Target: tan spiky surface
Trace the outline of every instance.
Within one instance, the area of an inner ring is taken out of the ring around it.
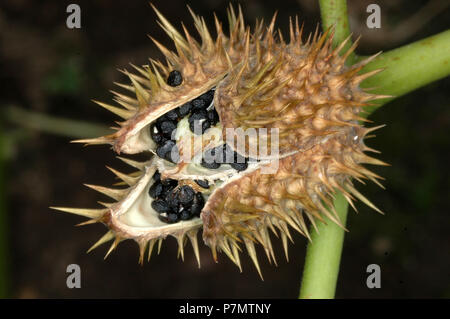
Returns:
[[[134,98],[115,92],[115,100],[121,107],[114,106],[103,103],[96,102],[101,106],[116,114],[124,119],[116,133],[95,139],[81,140],[76,142],[92,144],[111,144],[116,152],[132,154],[148,150],[152,145],[152,141],[142,133],[142,129],[155,120],[169,111],[182,105],[214,87],[239,62],[241,53],[245,45],[245,35],[242,15],[237,19],[234,11],[229,14],[230,27],[232,31],[229,37],[224,35],[221,24],[215,16],[215,22],[217,37],[213,40],[203,18],[198,17],[190,10],[194,20],[194,24],[201,38],[201,44],[196,41],[183,26],[184,36],[179,33],[164,17],[152,4],[152,6],[160,20],[160,25],[173,41],[176,49],[176,53],[171,51],[152,38],[154,42],[166,58],[166,66],[161,62],[150,59],[151,66],[135,67],[139,74],[133,74],[123,71],[130,79],[132,85],[117,84],[121,87],[135,94]],[[165,79],[172,70],[179,70],[183,75],[183,86],[172,87],[166,84]]]
[[[77,209],[61,207],[55,209],[91,218],[87,223],[102,222],[108,227],[108,231],[90,250],[113,240],[107,255],[124,239],[133,239],[139,244],[141,264],[148,249],[148,259],[157,243],[159,252],[163,239],[169,236],[176,237],[179,245],[178,255],[184,258],[184,245],[189,238],[200,267],[197,232],[203,227],[203,240],[212,250],[213,258],[217,261],[217,251],[223,252],[241,268],[239,253],[245,246],[261,276],[254,244],[259,243],[264,247],[268,260],[276,263],[269,230],[281,238],[286,255],[291,228],[310,238],[308,230],[309,223],[314,227],[326,217],[342,225],[332,205],[332,200],[337,191],[341,191],[353,207],[353,200],[358,199],[378,211],[374,205],[355,189],[352,180],[370,180],[378,184],[379,177],[361,165],[365,164],[384,165],[386,164],[363,153],[371,150],[362,142],[368,133],[379,127],[365,128],[361,125],[363,108],[372,100],[383,97],[363,91],[359,86],[361,81],[379,71],[363,74],[358,73],[374,56],[348,68],[344,62],[357,45],[342,53],[345,41],[336,48],[332,47],[332,29],[320,35],[317,31],[304,42],[297,20],[290,24],[290,40],[285,42],[280,33],[275,33],[275,17],[266,28],[262,22],[257,22],[253,31],[246,27],[241,10],[237,16],[231,6],[228,15],[230,33],[227,37],[223,32],[221,23],[215,17],[216,35],[214,40],[202,19],[191,12],[201,39],[200,44],[184,29],[184,37],[155,9],[160,25],[173,40],[176,54],[153,40],[167,59],[166,64],[151,59],[151,66],[135,67],[138,75],[122,71],[130,77],[131,85],[117,84],[132,93],[132,97],[113,91],[118,106],[97,102],[103,107],[123,118],[114,134],[94,139],[75,141],[90,144],[111,144],[115,152],[131,154],[147,151],[154,154],[156,146],[148,132],[149,125],[162,115],[188,102],[215,87],[214,105],[220,116],[220,124],[205,133],[207,142],[202,141],[201,148],[220,146],[224,139],[218,137],[221,132],[225,136],[227,128],[268,129],[270,146],[270,129],[277,129],[279,137],[278,153],[271,153],[250,165],[248,169],[239,173],[226,168],[213,173],[186,162],[172,164],[154,155],[145,163],[120,158],[138,170],[128,175],[110,169],[127,187],[121,190],[91,185],[87,186],[116,200],[101,209]],[[152,177],[157,169],[163,178],[177,179],[181,185],[188,185],[203,193],[206,203],[199,218],[168,224],[161,222],[151,207],[148,191],[153,182]],[[165,79],[172,70],[179,70],[183,76],[182,85],[174,87],[167,85]],[[203,179],[215,184],[208,190],[202,190],[192,182],[197,179]],[[249,145],[259,145],[261,140],[249,136],[243,154],[248,155]],[[183,136],[195,140],[195,136],[183,133],[175,140],[183,152]],[[263,171],[276,160],[279,169],[269,174]],[[202,151],[195,148],[193,157]]]
[[[297,22],[295,27],[290,23],[290,42],[287,44],[282,41],[276,44],[272,31],[273,23],[262,40],[256,43],[255,54],[245,51],[243,61],[217,88],[217,96],[224,133],[227,128],[267,128],[270,141],[270,128],[279,129],[279,152],[281,157],[297,150],[307,150],[336,132],[349,126],[358,126],[357,121],[364,120],[359,114],[368,101],[381,97],[364,92],[359,87],[360,82],[366,78],[381,71],[357,75],[364,65],[371,61],[375,56],[349,68],[345,66],[345,60],[356,45],[340,56],[339,54],[348,39],[335,49],[331,48],[333,34],[327,39],[328,31],[319,38],[317,32],[304,43],[301,38],[302,34]],[[249,139],[248,145],[259,141]]]

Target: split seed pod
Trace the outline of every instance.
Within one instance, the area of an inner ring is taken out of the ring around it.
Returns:
[[[380,177],[365,168],[363,164],[386,165],[381,161],[368,156],[365,151],[375,151],[364,145],[364,137],[379,127],[367,128],[361,125],[363,108],[382,96],[368,93],[359,87],[360,82],[381,70],[360,74],[361,69],[376,56],[347,67],[345,61],[356,46],[356,42],[347,52],[343,49],[348,39],[335,48],[332,47],[333,32],[331,28],[321,35],[317,30],[304,43],[298,21],[290,22],[290,39],[285,43],[280,32],[275,33],[275,15],[268,27],[260,20],[253,30],[246,26],[240,8],[237,16],[231,5],[228,12],[229,34],[224,35],[221,22],[215,17],[216,35],[214,40],[203,19],[191,11],[201,42],[197,41],[183,26],[183,35],[154,7],[160,25],[174,42],[175,51],[171,51],[152,38],[168,62],[150,61],[150,65],[135,67],[137,74],[123,71],[130,78],[131,85],[118,84],[132,95],[113,92],[118,106],[97,102],[101,106],[123,118],[114,134],[75,142],[90,144],[110,144],[116,153],[132,154],[147,152],[153,154],[146,163],[118,157],[138,171],[128,175],[111,169],[128,187],[120,189],[87,185],[115,200],[100,209],[79,209],[60,207],[55,209],[91,218],[87,223],[101,222],[110,229],[91,249],[109,241],[113,241],[107,255],[124,239],[133,239],[139,244],[141,264],[148,248],[148,259],[157,242],[159,251],[163,238],[174,236],[179,243],[179,255],[184,258],[184,244],[189,238],[200,267],[197,233],[203,227],[203,240],[212,250],[213,258],[217,261],[217,251],[223,252],[241,269],[239,253],[244,245],[261,275],[254,244],[262,244],[268,259],[276,263],[269,230],[282,239],[286,255],[290,227],[309,238],[308,226],[324,221],[324,216],[343,226],[331,202],[338,190],[354,208],[353,200],[358,199],[374,209],[380,211],[354,187],[353,181],[368,179],[378,184]],[[240,146],[230,134],[240,131],[257,133],[245,135]],[[206,161],[207,154],[212,155],[213,160]]]

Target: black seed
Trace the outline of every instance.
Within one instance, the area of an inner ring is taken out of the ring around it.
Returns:
[[[198,98],[201,99],[205,102],[207,108],[213,100],[214,96],[214,90],[211,90],[203,94]]]
[[[208,128],[212,127],[211,126],[210,122],[206,121],[202,122],[202,135]]]
[[[159,214],[161,215],[158,215],[159,220],[160,220],[165,223],[170,223],[167,217],[163,215]]]
[[[156,171],[153,176],[153,178],[155,181],[159,181],[161,176],[162,175],[158,172],[160,171]]]
[[[170,207],[169,207],[168,203],[161,199],[157,199],[153,201],[151,205],[153,209],[159,213],[164,213],[170,211]]]
[[[216,148],[212,148],[205,151],[203,155],[203,160],[208,163],[216,162],[220,162],[216,159],[217,150]]]
[[[196,183],[203,188],[207,188],[205,189],[209,188],[209,186],[208,181],[204,180],[195,180]]]
[[[181,118],[182,117],[183,117],[190,113],[192,108],[192,104],[189,102],[184,104],[178,108],[178,112]]]
[[[208,163],[203,160],[202,159],[201,166],[202,166],[209,169],[215,169],[219,168],[221,164],[219,163],[214,162],[210,163]]]
[[[160,117],[156,120],[156,123],[159,129],[160,129],[161,122],[162,123],[166,121],[169,120],[166,116],[167,115],[164,115]]]
[[[176,186],[168,185],[163,185],[163,191],[161,195],[161,198],[165,198]]]
[[[200,213],[205,204],[204,199],[201,193],[196,193],[194,197],[193,202],[191,208],[191,215],[199,217],[200,215]]]
[[[219,116],[216,110],[213,107],[213,109],[207,112],[207,118],[211,125],[214,125],[219,122]]]
[[[183,79],[181,74],[178,70],[174,70],[170,72],[170,73],[167,80],[167,84],[173,87],[177,86],[181,84]]]
[[[178,183],[178,181],[174,179],[167,178],[163,180],[162,179],[162,184],[165,186],[171,186],[176,187]]]
[[[203,99],[199,98],[197,98],[191,101],[191,102],[194,111],[202,110],[208,107],[209,104],[206,104],[206,103]]]
[[[165,197],[166,196],[168,192],[170,192],[177,186],[178,182],[177,180],[169,179],[164,179],[166,180],[162,180],[161,182],[163,186],[163,191],[161,197]]]
[[[166,215],[158,215],[158,217],[162,222],[167,223],[169,224],[174,223],[179,221],[179,216],[175,213],[169,213]]]
[[[170,150],[172,151],[167,152],[164,158],[168,161],[176,164],[177,163],[178,163],[180,157],[179,154],[178,148],[176,145]]]
[[[171,152],[173,151],[167,153],[165,159],[170,162],[176,164],[178,164],[179,160],[179,154],[175,152]]]
[[[176,212],[178,211],[179,201],[177,192],[175,190],[171,190],[166,194],[165,198],[164,198],[168,205],[171,209],[172,210]]]
[[[170,223],[174,223],[178,221],[179,221],[179,216],[175,213],[169,213],[167,217]]]
[[[247,163],[230,163],[230,166],[238,171],[243,171],[247,169],[248,165]]]
[[[178,197],[179,201],[182,205],[186,205],[190,203],[193,199],[195,194],[195,192],[191,187],[187,185],[182,185],[178,190]]]
[[[195,131],[196,124],[200,127],[201,131],[200,133],[203,134],[205,130],[209,128],[210,126],[209,122],[208,122],[206,117],[206,113],[203,109],[199,111],[194,112],[196,113],[192,113],[188,120],[190,128],[190,129],[193,133],[197,133]],[[196,123],[200,122],[200,124]]]
[[[159,182],[155,182],[149,189],[149,193],[150,197],[155,198],[159,197],[162,194],[163,190],[163,185]]]
[[[195,131],[195,121],[191,121],[193,122],[189,122],[189,126],[192,133],[196,132]]]
[[[167,140],[163,145],[159,146],[156,150],[156,154],[161,158],[165,158],[167,154],[167,153],[171,152],[172,148],[175,146],[175,142],[171,140]]]
[[[153,140],[156,144],[160,144],[163,140],[163,139],[162,135],[157,134],[159,135],[154,134],[156,135],[151,136]]]
[[[163,134],[167,137],[170,138],[172,134],[172,131],[176,129],[176,123],[172,121],[168,120],[170,121],[165,121],[160,124],[160,128],[162,133]]]
[[[242,171],[248,168],[248,158],[246,158],[236,152],[235,152],[226,144],[224,144],[223,148],[224,162],[228,163],[233,168],[239,171]]]
[[[235,152],[234,157],[234,162],[237,163],[246,163],[248,162],[248,158],[246,158],[239,154]]]
[[[150,133],[151,137],[155,143],[160,144],[162,143],[164,138],[160,133],[155,123],[150,126]]]
[[[216,156],[217,155],[216,148],[212,148],[214,149],[210,149],[204,152],[201,164],[203,167],[211,169],[216,169],[220,167],[220,160],[217,159]]]
[[[162,142],[158,145],[164,145],[167,141],[171,140],[171,139],[164,136],[163,135]]]
[[[197,121],[193,121],[189,123],[190,130],[195,134],[197,135],[201,135],[212,125],[206,120],[200,120],[200,121],[199,125]],[[198,124],[199,128],[195,128]],[[196,129],[200,131],[198,133],[196,130]]]
[[[196,111],[191,114],[188,120],[189,123],[200,120],[206,120],[206,111],[202,110],[198,111]]]
[[[172,110],[165,114],[169,120],[173,121],[177,121],[179,118],[179,116],[177,112],[177,109],[173,110]]]
[[[190,211],[186,209],[183,209],[179,215],[180,219],[183,220],[187,220],[191,219],[192,216]]]
[[[155,143],[160,144],[164,143],[167,139],[161,135],[154,135],[156,136],[152,136],[152,140],[153,139]]]

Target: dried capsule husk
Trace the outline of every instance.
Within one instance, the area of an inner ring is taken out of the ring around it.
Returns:
[[[189,238],[200,266],[197,232],[203,227],[203,241],[211,248],[215,261],[220,250],[241,268],[239,253],[245,245],[260,274],[254,243],[262,244],[270,261],[276,262],[268,229],[281,236],[286,255],[290,227],[309,238],[308,226],[324,221],[324,216],[342,226],[331,202],[337,191],[341,192],[353,207],[353,200],[358,199],[378,211],[374,205],[355,189],[353,181],[370,180],[378,184],[380,177],[365,168],[363,164],[386,165],[381,161],[368,156],[365,151],[373,151],[364,144],[364,136],[379,127],[364,128],[361,114],[370,101],[384,96],[367,93],[359,87],[361,81],[380,70],[360,75],[361,68],[376,56],[352,66],[346,66],[345,61],[356,45],[344,52],[345,41],[336,48],[332,47],[333,32],[331,28],[321,35],[317,31],[304,42],[299,24],[290,22],[290,39],[288,43],[274,33],[275,17],[267,28],[259,21],[253,31],[245,25],[241,9],[237,16],[231,6],[228,13],[230,34],[225,36],[220,22],[215,19],[217,37],[213,40],[203,19],[191,12],[201,39],[200,44],[184,29],[184,37],[155,9],[162,27],[174,41],[176,53],[155,42],[167,59],[167,65],[151,60],[152,67],[135,67],[139,74],[125,73],[130,77],[131,85],[119,85],[135,94],[133,98],[117,92],[115,99],[121,107],[98,103],[125,119],[114,134],[94,139],[77,141],[90,144],[111,144],[116,153],[133,153],[149,152],[153,154],[147,162],[141,163],[122,158],[125,162],[138,169],[135,173],[125,174],[112,170],[128,187],[120,190],[96,186],[89,186],[113,198],[115,202],[99,210],[61,208],[57,209],[91,218],[87,223],[102,222],[110,229],[93,247],[114,239],[107,255],[124,239],[133,239],[139,244],[141,263],[147,249],[149,258],[156,243],[160,249],[163,238],[174,236],[179,244],[179,254],[183,259],[185,240]],[[175,181],[169,190],[158,184],[165,181]],[[200,131],[193,132],[195,118],[200,121]],[[233,161],[217,160],[217,153]],[[212,161],[205,160],[209,153]]]

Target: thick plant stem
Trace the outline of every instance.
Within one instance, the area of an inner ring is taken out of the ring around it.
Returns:
[[[392,95],[393,97],[385,99],[381,99],[374,102],[375,106],[368,109],[368,113],[391,100],[437,80],[444,78],[450,74],[450,29],[443,32],[416,42],[401,47],[382,54],[364,68],[362,72],[367,72],[378,69],[383,68],[384,71],[376,75],[365,80],[362,84],[363,88],[375,87],[370,92],[379,94]]]
[[[29,111],[19,107],[9,106],[3,110],[2,115],[10,122],[20,126],[44,132],[62,136],[67,136],[73,138],[79,138],[98,137],[98,136],[110,134],[111,130],[107,127],[103,125],[79,120],[74,120],[56,117],[36,112]]]
[[[311,241],[308,245],[300,293],[299,298],[306,299],[327,299],[334,298],[344,238],[344,229],[339,226],[330,220],[326,218],[327,224],[319,223],[317,229],[312,229],[311,234]],[[348,204],[344,197],[339,193],[333,203],[341,221],[343,226],[345,226],[347,215]]]
[[[347,12],[347,4],[345,0],[320,0],[319,2],[321,14],[321,18],[324,31],[325,30],[330,27],[334,26],[334,32],[333,43],[336,45],[342,42],[346,38],[350,35],[350,30]],[[346,61],[351,64],[356,60],[355,52],[352,52]],[[348,41],[346,45],[343,49],[344,52],[351,47],[352,43],[351,41]]]

